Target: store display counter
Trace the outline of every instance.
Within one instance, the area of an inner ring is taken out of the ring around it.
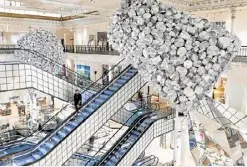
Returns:
[[[5,103],[7,104],[1,104],[0,107],[0,115],[3,116],[11,115],[12,112],[10,107],[10,103]]]

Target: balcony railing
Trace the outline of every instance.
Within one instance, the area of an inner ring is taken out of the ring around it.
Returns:
[[[66,45],[64,49],[65,52],[72,53],[89,54],[95,54],[110,55],[114,55],[118,56],[119,54],[119,52],[112,49],[112,47],[102,46],[96,46],[78,45]],[[0,54],[13,54],[14,52],[14,50],[13,49],[17,47],[14,45],[0,45]],[[242,46],[237,56],[237,57],[246,58],[247,56],[247,46]]]
[[[112,55],[119,55],[119,52],[112,49],[112,47],[104,46],[95,46],[79,45],[66,45],[65,48],[65,52],[72,53],[90,54],[95,54]]]
[[[119,55],[119,52],[114,50],[110,47],[104,46],[96,46],[78,45],[66,45],[64,49],[65,52],[71,53],[88,54],[93,54],[110,55]],[[14,53],[14,49],[16,49],[16,46],[14,45],[0,45],[1,51],[0,49],[0,54],[12,54]]]

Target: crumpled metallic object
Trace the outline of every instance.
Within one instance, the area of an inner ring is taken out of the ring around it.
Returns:
[[[33,30],[35,31],[31,31],[24,36],[19,40],[17,42],[17,48],[19,48],[22,50],[17,50],[14,52],[14,56],[18,58],[20,62],[26,63],[40,68],[52,74],[57,74],[57,72],[61,70],[61,66],[60,65],[64,64],[65,60],[64,49],[62,45],[60,40],[51,32],[44,30]],[[59,63],[55,66],[54,67],[54,62],[55,62]],[[53,63],[50,62],[53,61]],[[45,56],[46,58],[43,57]]]
[[[214,27],[208,20],[194,16],[166,5],[161,3],[156,0],[134,0],[132,1],[122,0],[121,7],[112,17],[109,28],[109,42],[116,50],[120,51],[120,55],[128,60],[132,65],[138,69],[144,80],[151,85],[155,85],[156,91],[178,110],[188,110],[196,106],[200,100],[210,89],[216,82],[221,73],[227,66],[227,65],[237,53],[241,46],[240,40],[235,36],[225,30],[221,27]],[[132,40],[132,36],[137,37],[135,44]],[[157,71],[161,71],[161,74],[156,74]],[[127,46],[132,45],[131,49]]]

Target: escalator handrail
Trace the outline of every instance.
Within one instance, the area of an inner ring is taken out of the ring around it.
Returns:
[[[153,113],[154,112],[149,112],[147,113],[146,113],[140,116],[140,118],[135,120],[132,124],[130,128],[118,139],[115,143],[108,151],[95,166],[102,166],[102,162],[104,162],[112,152],[118,145],[118,144],[124,140],[126,136],[128,136],[131,131],[135,128],[137,124],[141,122],[142,120],[146,119],[149,115]]]
[[[126,152],[125,152],[117,163],[116,165],[118,165],[118,164],[126,155],[139,140],[139,139],[143,138],[142,137],[146,132],[156,121],[166,118],[168,118],[168,117],[173,115],[174,118],[175,116],[175,111],[174,113],[171,109],[170,113],[171,111],[170,115],[168,114],[169,115],[162,116],[155,120],[151,123],[149,125],[143,132],[134,142],[131,146],[131,147],[128,148]],[[174,127],[174,124],[173,125]]]
[[[61,67],[62,69],[62,67],[71,72],[79,76],[89,82],[95,82],[89,79],[84,76],[83,76],[79,73],[70,69],[65,66],[64,65],[64,68],[62,64],[60,64],[52,59],[41,53],[36,51],[24,48],[17,47],[15,48],[10,48],[17,51],[19,50],[24,51],[26,51],[30,53],[36,55],[34,54],[39,55],[43,56],[41,57],[53,63],[54,64],[55,64]],[[1,47],[0,50],[2,50]]]
[[[117,161],[116,167],[118,164],[128,152],[136,143],[145,133],[149,128],[150,127],[154,124],[153,123],[159,120],[169,116],[175,113],[172,112],[172,110],[170,115],[163,116],[155,120],[151,123],[150,124],[143,132],[134,142],[126,151],[122,156],[118,162]],[[96,165],[98,166],[102,166],[102,162],[103,164],[104,162],[113,151],[116,147],[117,147],[118,143],[116,143],[114,148],[112,147],[105,156],[104,155],[101,161],[100,159],[100,162]],[[125,137],[128,136],[129,132],[130,134],[130,131],[126,133],[125,132],[125,136],[124,134],[122,138],[121,136],[121,139],[119,143],[123,140],[124,140]],[[131,127],[131,130],[135,128],[135,125],[132,129]]]
[[[28,149],[24,151],[22,151],[21,155],[20,153],[16,153],[18,154],[13,158],[18,158],[18,157],[27,155],[32,150],[34,150],[42,144],[43,144],[44,141],[55,133],[63,127],[68,121],[74,117],[79,110],[75,112],[74,112],[71,116],[62,123],[64,124],[62,124],[54,130],[38,143],[36,145],[34,148]],[[83,108],[87,107],[87,105],[88,105],[95,99],[113,83],[118,79],[133,66],[129,65],[122,71],[122,72],[111,81],[108,85],[104,87],[99,91],[91,98],[89,100],[88,99],[86,103],[80,110]],[[69,136],[69,134],[73,133],[77,128],[75,128],[66,136],[54,147],[50,150],[50,152],[55,148]],[[84,119],[78,126],[78,127],[83,123],[86,121]],[[39,161],[47,156],[47,154],[38,160]],[[130,80],[123,84],[123,86],[129,82]],[[36,162],[31,162],[33,163],[28,163],[28,165],[35,163]],[[105,102],[101,104],[98,108],[103,105],[106,101]],[[138,74],[136,72],[136,74],[131,77],[133,77]],[[88,120],[91,115],[92,117],[92,114],[87,118]],[[115,93],[110,96],[112,96],[116,93],[115,91]],[[119,62],[120,64],[123,60],[120,62]]]
[[[36,132],[44,130],[44,127],[48,126],[45,124],[47,124],[55,118],[55,116],[56,116],[68,106],[70,104],[66,104],[61,110],[60,108],[60,111],[48,120],[42,125],[42,129],[41,130],[39,129],[35,131],[29,135],[22,139],[17,141],[11,141],[9,142],[5,145],[4,146],[6,146],[7,146],[16,142],[20,142],[27,139],[28,138],[32,136],[34,136],[34,135]],[[2,146],[4,145],[2,143],[0,146]]]
[[[43,54],[36,51],[33,51],[28,49],[16,47],[12,48],[0,48],[0,50],[11,50],[16,51],[20,50],[22,51],[26,51],[32,54],[36,54],[40,55],[45,59],[53,63],[54,64],[56,64],[62,67],[63,65],[60,64],[48,57]],[[81,75],[81,74],[70,69],[65,66],[64,68],[67,70],[72,72],[84,79],[89,82],[95,82],[91,80]]]
[[[148,166],[150,165],[146,165],[147,162],[154,161],[152,160],[156,157],[153,155],[150,156],[145,158],[139,163],[142,163],[138,166],[144,166],[142,165]]]
[[[132,116],[131,115],[129,119],[128,117],[128,119],[124,124],[124,126],[134,114],[135,116],[135,112],[141,109],[142,108],[147,108],[147,104],[144,100],[142,104],[144,105],[141,105],[145,107],[141,107],[133,110],[128,110],[124,108],[120,108],[125,110],[125,112],[132,113]],[[112,120],[120,124],[122,124],[122,123],[115,120],[112,119],[114,118],[111,118]],[[139,102],[139,100],[134,100],[136,101],[129,101],[132,102]]]
[[[92,158],[96,158],[95,157],[99,152],[101,152],[101,151],[104,147],[106,145],[110,142],[111,139],[115,137],[115,136],[120,130],[124,125],[125,127],[125,124],[136,114],[133,113],[133,115],[125,121],[125,122],[115,133],[111,138],[109,138],[107,142],[101,147],[100,148],[94,155],[93,157],[92,155]],[[131,112],[132,112],[138,111],[142,109],[146,109],[148,107],[146,106],[141,108],[140,108],[130,111]],[[141,117],[145,115],[146,113],[142,114],[138,117]],[[138,119],[138,118],[131,124],[131,125],[135,123]],[[86,166],[91,160],[90,160],[84,165]]]
[[[41,130],[39,130],[39,129],[34,132],[28,136],[19,141],[12,141],[8,142],[7,146],[11,144],[16,142],[20,142],[27,139],[28,138],[34,135],[36,132],[44,130],[44,126],[45,128],[49,122],[53,120],[54,120],[54,118],[66,108],[70,105],[68,104],[65,106],[58,112],[47,121],[45,122],[47,123],[43,124]],[[126,69],[131,67],[131,65],[128,65],[125,69],[120,72],[120,74],[114,77],[111,82],[108,82],[110,83],[104,86],[106,87],[102,87],[100,91],[97,92],[100,92],[104,89],[114,81],[117,80],[115,79],[122,75],[122,73],[126,71]],[[76,111],[70,114],[70,116],[66,118],[63,122],[66,122],[76,114],[76,113],[80,110]],[[123,58],[120,62],[115,65],[109,70],[107,74],[111,72],[116,67],[124,61],[124,59]],[[87,87],[82,93],[82,94],[89,90],[90,90],[91,86],[91,85],[95,84],[93,83]],[[84,104],[87,104],[93,97],[98,95],[97,93],[94,95],[85,102]],[[95,82],[99,81],[102,78],[106,76],[104,74],[96,81]],[[43,140],[43,139],[36,144],[37,145],[39,145]],[[57,129],[55,129],[49,134],[55,133],[53,132]],[[49,135],[44,138],[44,139],[49,136]],[[29,149],[25,151],[31,150]],[[16,153],[17,155],[19,154],[17,153]],[[58,126],[57,128],[59,128]]]
[[[110,71],[111,71],[125,60],[126,59],[123,59],[115,65],[109,70],[108,70],[107,74],[102,74],[102,76],[98,79],[96,81],[92,81],[88,79],[80,74],[76,72],[69,69],[70,68],[65,67],[67,71],[67,68],[70,72],[71,71],[76,74],[85,78],[85,80],[89,80],[91,82],[93,82],[86,88],[91,87],[95,84],[98,85],[100,84],[96,83],[101,80],[104,77],[110,73]],[[32,51],[28,49],[16,48],[12,48],[10,49],[16,50],[20,50],[27,51],[33,54],[38,54],[43,55],[41,56],[49,60],[50,61],[54,62],[60,66],[62,66],[62,65],[56,62],[50,58],[36,51]],[[3,49],[1,48],[0,48],[1,51]]]
[[[154,161],[157,157],[153,155],[151,155],[149,156],[144,158],[137,162],[141,163],[141,164],[137,166],[143,166],[145,164],[145,166],[152,166],[154,165],[151,165],[152,163],[150,165],[146,165],[145,163],[146,163],[153,160]]]
[[[33,132],[33,133],[26,137],[21,140],[22,142],[22,140],[26,140],[29,137],[33,136],[36,132],[44,130],[44,129],[47,125],[49,122],[54,120],[54,118],[56,118],[58,114],[62,112],[63,110],[69,106],[69,104],[66,104],[62,109],[49,119],[43,124],[41,130],[39,129]],[[111,71],[125,60],[123,58],[121,61],[111,68],[108,72],[109,73]],[[93,83],[90,85],[85,89],[84,90],[82,93],[82,94],[88,91],[89,89],[90,91],[91,85],[95,84]],[[75,114],[76,114],[76,110],[75,112],[71,113],[71,115],[66,119],[63,121],[67,121],[70,117],[71,116]],[[105,76],[103,75],[96,81],[95,81],[96,83]],[[94,95],[92,97],[87,100],[84,104],[88,102]],[[11,141],[10,145],[11,144],[13,143],[11,142],[15,142],[15,141]],[[119,76],[117,74],[117,76],[115,78]],[[2,146],[1,144],[0,146]]]

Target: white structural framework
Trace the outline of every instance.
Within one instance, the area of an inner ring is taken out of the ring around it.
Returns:
[[[208,20],[192,16],[191,15],[167,6],[154,0],[136,0],[131,3],[127,0],[121,0],[121,9],[114,14],[111,20],[109,31],[109,41],[116,50],[120,51],[120,54],[136,67],[147,82],[153,85],[158,92],[172,104],[177,110],[182,111],[198,106],[200,100],[210,89],[217,80],[220,74],[237,53],[241,46],[240,41],[236,36],[231,34],[220,27],[214,28]]]
[[[16,50],[14,54],[20,61],[20,62],[25,63],[39,67],[44,70],[53,74],[59,70],[61,69],[56,69],[57,67],[53,65],[52,61],[56,62],[59,64],[64,64],[64,56],[63,47],[60,40],[51,32],[44,30],[35,30],[28,33],[20,39],[17,43],[17,48],[22,49],[20,50]],[[45,55],[46,59],[43,59]]]

